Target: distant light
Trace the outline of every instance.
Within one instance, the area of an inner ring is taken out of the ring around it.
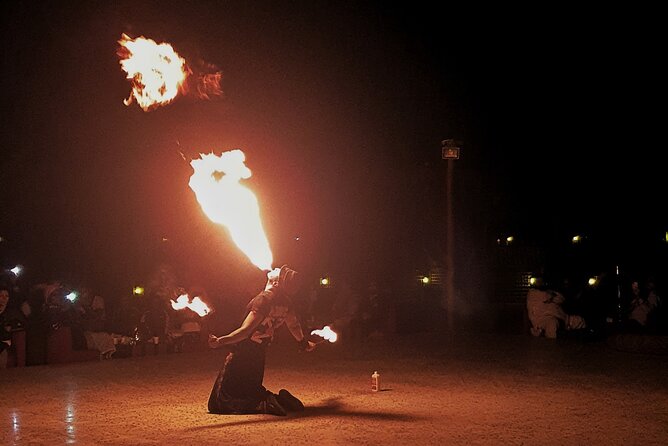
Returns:
[[[534,285],[537,283],[537,278],[533,276],[532,275],[529,279],[529,284],[533,286]]]
[[[663,240],[666,240],[664,241],[668,243],[668,231],[666,231],[665,234],[665,239]]]
[[[497,244],[502,245],[510,245],[514,240],[514,236],[508,236],[504,238],[497,238]]]
[[[65,296],[68,301],[73,302],[78,298],[78,293],[74,291],[72,291]]]
[[[593,286],[595,286],[598,282],[598,278],[595,276],[588,279],[588,285]]]
[[[166,242],[170,240],[166,237],[162,237],[162,242]]]
[[[325,277],[324,277],[320,279],[320,285],[323,286],[328,286],[330,282],[329,278]]]
[[[143,295],[144,293],[144,288],[140,286],[135,286],[133,289],[133,294],[136,295]]]
[[[430,278],[426,276],[424,276],[423,278],[422,276],[421,282],[426,285],[430,283]]]
[[[300,236],[295,236],[294,239],[295,241],[299,241],[300,240]]]
[[[22,272],[23,271],[23,267],[20,265],[18,265],[10,269],[10,270],[14,275],[18,277]]]
[[[577,244],[575,243],[579,243],[582,239],[583,238],[579,235],[576,235],[572,237],[572,243]]]

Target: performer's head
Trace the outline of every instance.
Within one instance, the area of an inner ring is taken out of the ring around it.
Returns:
[[[301,286],[301,277],[299,273],[293,270],[286,265],[283,265],[280,270],[278,281],[279,286],[288,296],[292,296],[296,294],[299,290]]]

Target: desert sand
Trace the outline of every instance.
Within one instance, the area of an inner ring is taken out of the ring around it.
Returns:
[[[214,415],[207,412],[206,403],[212,384],[226,354],[225,350],[202,350],[78,363],[26,367],[0,370],[0,442],[6,445],[264,445],[269,444],[318,445],[668,445],[668,356],[622,351],[604,342],[540,339],[521,334],[467,333],[424,333],[380,338],[358,343],[322,344],[312,353],[298,353],[294,344],[280,337],[270,349],[264,385],[273,392],[285,387],[305,402],[306,410],[283,417],[270,415]],[[371,392],[371,373],[381,373],[381,392]]]

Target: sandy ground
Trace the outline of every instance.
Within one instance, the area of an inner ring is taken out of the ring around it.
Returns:
[[[0,443],[8,445],[38,444],[143,445],[250,445],[280,444],[301,445],[378,445],[382,444],[445,445],[668,445],[668,356],[621,352],[603,343],[537,339],[522,335],[464,334],[419,334],[372,341],[357,345],[328,344],[311,353],[296,353],[293,345],[280,338],[270,352],[264,384],[273,392],[286,387],[305,402],[306,411],[282,417],[267,415],[211,415],[206,411],[207,396],[224,357],[224,350],[177,353],[55,366],[40,366],[0,371]],[[375,369],[381,374],[382,392],[371,393],[370,376]]]

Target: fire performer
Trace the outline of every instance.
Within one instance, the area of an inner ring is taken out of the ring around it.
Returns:
[[[316,344],[305,337],[291,299],[299,289],[299,274],[285,265],[269,272],[265,289],[252,299],[247,306],[247,315],[240,326],[228,334],[220,337],[210,334],[208,342],[211,348],[218,348],[224,345],[232,345],[232,350],[227,356],[224,364],[213,386],[208,402],[209,413],[222,414],[240,414],[261,413],[285,416],[287,411],[300,411],[304,409],[302,402],[285,389],[281,389],[277,395],[269,391],[263,385],[266,350],[273,338],[275,329],[285,324],[303,351],[314,351]]]

